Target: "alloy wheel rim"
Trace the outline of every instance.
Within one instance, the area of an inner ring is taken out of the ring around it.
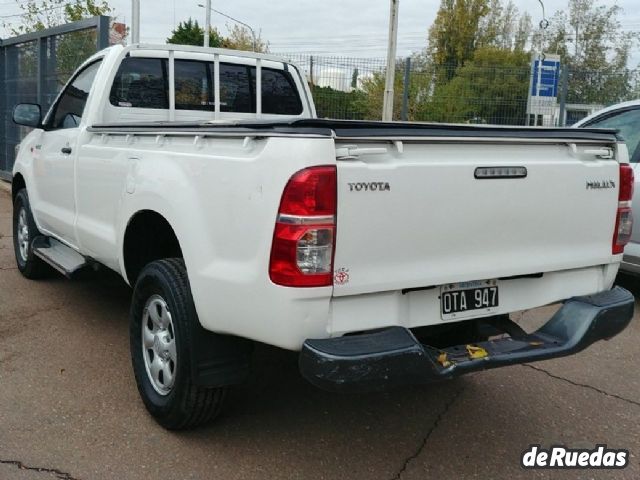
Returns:
[[[17,236],[19,251],[22,261],[26,262],[28,258],[29,240],[29,232],[26,209],[22,207],[19,212],[18,217]]]
[[[142,346],[145,369],[152,386],[158,394],[165,396],[170,393],[175,383],[177,367],[177,354],[175,338],[175,332],[172,317],[166,302],[161,296],[156,294],[150,297],[147,301],[143,312],[142,327]]]

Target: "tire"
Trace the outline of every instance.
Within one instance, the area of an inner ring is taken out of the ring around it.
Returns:
[[[226,389],[201,387],[193,384],[190,352],[192,325],[199,323],[192,297],[185,266],[182,259],[165,259],[150,263],[141,272],[135,285],[130,315],[130,344],[133,369],[138,389],[146,408],[159,424],[170,430],[180,430],[192,428],[211,421],[219,415],[226,395]]]
[[[36,237],[41,235],[36,226],[30,207],[27,191],[23,188],[16,195],[13,206],[13,236],[14,250],[17,266],[22,275],[29,279],[37,279],[47,277],[51,272],[50,267],[42,260],[34,255],[33,248],[33,242]]]

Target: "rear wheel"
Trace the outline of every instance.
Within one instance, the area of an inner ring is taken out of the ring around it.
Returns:
[[[50,271],[48,265],[39,258],[34,255],[33,248],[33,240],[41,234],[38,230],[31,211],[28,195],[26,189],[21,189],[17,194],[14,201],[13,210],[13,235],[14,249],[17,266],[22,275],[30,279],[36,279],[45,277]]]
[[[152,262],[143,269],[135,285],[131,310],[130,327],[130,345],[134,372],[139,392],[148,411],[165,428],[175,430],[191,428],[210,421],[220,413],[226,392],[225,388],[208,388],[195,385],[192,381],[192,368],[189,348],[193,341],[191,335],[193,322],[199,322],[193,302],[183,259],[166,259]]]

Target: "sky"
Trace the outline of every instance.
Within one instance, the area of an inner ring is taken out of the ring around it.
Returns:
[[[386,54],[386,47],[388,31],[389,0],[273,0],[269,2],[262,0],[212,0],[214,8],[242,21],[261,31],[264,39],[270,42],[271,51],[277,53],[312,53],[320,55],[350,56],[384,58]],[[178,22],[192,17],[204,24],[205,10],[197,5],[205,0],[141,0],[141,41],[151,43],[163,43]],[[426,44],[427,30],[434,20],[440,0],[400,0],[399,35],[398,56],[405,56],[422,49]],[[640,11],[637,0],[618,0],[618,4],[625,10],[622,19],[624,31],[640,31]],[[513,0],[520,11],[528,11],[536,24],[542,19],[542,12],[538,0]],[[131,0],[108,0],[119,20],[128,23],[131,16]],[[0,16],[19,12],[14,0],[0,0]],[[548,17],[555,11],[566,7],[566,0],[545,0],[545,5]],[[211,16],[213,24],[224,34],[230,21],[215,13]],[[640,49],[636,47],[632,60],[632,67],[640,63]],[[612,5],[615,0],[600,0],[601,4]]]

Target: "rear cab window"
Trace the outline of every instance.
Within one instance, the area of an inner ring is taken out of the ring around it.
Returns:
[[[122,62],[115,77],[110,94],[110,104],[115,107],[124,108],[169,109],[169,75],[168,60],[159,58],[127,57]],[[198,111],[215,112],[215,66],[213,61],[175,59],[174,64],[175,92],[175,111]],[[220,113],[257,114],[257,67],[223,61],[219,65]],[[262,99],[262,114],[297,116],[305,111],[294,79],[288,70],[262,67],[262,81],[261,85]]]

